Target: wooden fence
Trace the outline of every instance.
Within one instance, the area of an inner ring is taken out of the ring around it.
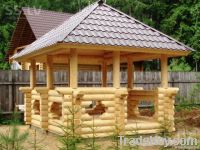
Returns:
[[[5,111],[3,112],[8,112],[12,110],[15,104],[23,104],[23,94],[17,89],[24,86],[29,86],[29,71],[0,71],[0,110]],[[179,97],[182,98],[177,98],[176,103],[178,103],[184,99],[191,100],[191,93],[193,88],[195,84],[200,83],[200,80],[198,80],[197,76],[200,76],[200,73],[196,72],[169,72],[169,83],[171,87],[180,87]],[[160,72],[135,72],[134,77],[134,85],[138,87],[142,87],[145,89],[153,89],[160,86]],[[97,71],[79,71],[79,86],[101,86],[101,73]],[[68,76],[67,72],[63,71],[54,72],[54,80],[55,86],[67,86],[68,80]],[[37,86],[45,86],[46,79],[46,75],[44,71],[37,71]],[[127,73],[122,71],[121,74],[121,86],[126,86],[127,78]],[[108,85],[111,86],[112,84],[112,73],[108,71]],[[196,99],[195,103],[200,103],[199,96],[195,96],[197,97],[192,97],[192,100]]]

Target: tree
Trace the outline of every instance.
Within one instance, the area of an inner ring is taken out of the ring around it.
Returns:
[[[169,70],[170,71],[191,71],[192,69],[188,63],[186,61],[184,57],[183,57],[179,59],[174,58],[170,61]]]

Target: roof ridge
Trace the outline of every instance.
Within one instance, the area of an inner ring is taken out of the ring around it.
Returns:
[[[157,30],[152,27],[151,27],[148,25],[138,20],[133,17],[126,14],[121,11],[114,8],[104,3],[102,4],[107,7],[108,7],[113,10],[116,11],[121,14],[124,15],[130,19],[134,20],[136,22],[141,24],[146,27],[147,27],[156,32],[157,32],[162,35],[170,39],[171,40],[173,40],[182,46],[186,47],[187,48],[192,51],[196,51],[194,49],[188,46],[181,42],[180,42],[177,40],[161,32]]]
[[[54,13],[68,15],[74,15],[71,13],[66,12],[51,10],[44,9],[32,7],[22,7],[23,12],[25,10],[39,10],[51,13]]]

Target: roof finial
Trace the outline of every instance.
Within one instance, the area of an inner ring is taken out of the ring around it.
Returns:
[[[104,0],[99,0],[98,4],[101,5],[104,3]]]

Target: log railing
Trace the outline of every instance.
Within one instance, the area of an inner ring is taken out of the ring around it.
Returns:
[[[132,134],[137,129],[140,131],[137,133],[145,133],[145,131],[151,133],[159,132],[161,123],[167,119],[171,121],[169,125],[169,130],[174,132],[174,112],[173,107],[175,96],[178,91],[178,88],[159,88],[153,91],[148,91],[140,89],[127,90],[126,88],[110,88],[112,87],[104,88],[95,87],[89,88],[76,88],[76,89],[61,87],[57,87],[56,89],[50,90],[46,88],[34,88],[33,90],[29,88],[21,88],[21,90],[25,95],[25,114],[24,119],[26,124],[30,124],[38,127],[58,134],[63,134],[61,126],[67,126],[68,124],[69,118],[72,118],[72,113],[68,110],[73,106],[78,110],[74,115],[74,119],[75,125],[80,126],[80,128],[76,128],[78,134],[79,133],[84,137],[92,137],[92,131],[91,127],[97,128],[95,130],[96,136],[101,137],[112,135],[117,126],[119,129],[121,134]],[[150,100],[154,102],[155,106],[155,113],[153,121],[147,120],[142,120],[136,123],[127,121],[128,120],[133,120],[139,116],[138,107],[138,102],[141,100]],[[35,113],[34,108],[34,103],[39,100],[39,114]],[[87,110],[94,111],[91,113]],[[104,110],[98,110],[100,109],[106,109]]]

